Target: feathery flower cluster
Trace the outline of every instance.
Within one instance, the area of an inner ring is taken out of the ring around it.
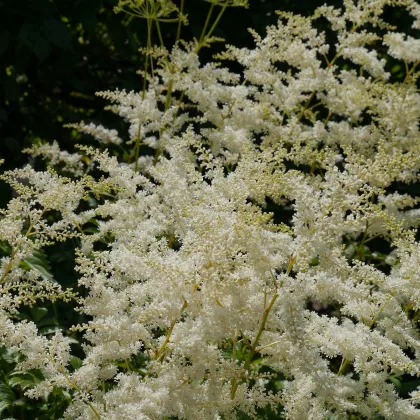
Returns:
[[[415,236],[420,222],[417,198],[395,191],[394,185],[419,182],[420,158],[419,124],[420,98],[416,85],[420,57],[418,40],[395,31],[381,18],[385,5],[405,8],[414,18],[413,28],[420,28],[420,9],[412,0],[345,0],[343,10],[323,5],[309,18],[280,12],[277,25],[268,27],[266,37],[255,35],[255,49],[229,47],[219,58],[238,62],[244,69],[239,75],[216,63],[200,65],[197,43],[178,43],[168,54],[160,57],[147,89],[140,93],[120,91],[100,93],[129,125],[127,140],[100,126],[79,124],[77,128],[105,142],[135,146],[136,161],[126,163],[98,149],[80,148],[104,177],[98,180],[85,176],[69,181],[52,172],[38,173],[29,168],[13,171],[4,176],[19,193],[0,220],[0,239],[11,245],[13,256],[1,262],[0,343],[24,354],[22,369],[41,369],[46,379],[28,393],[33,397],[45,397],[55,386],[69,390],[72,396],[65,419],[237,419],[240,412],[257,419],[261,408],[270,406],[281,417],[293,420],[345,418],[355,414],[361,418],[420,419],[420,390],[403,399],[397,392],[391,379],[403,375],[420,376],[420,340],[418,318],[420,311],[420,245]],[[20,305],[6,288],[29,280],[18,264],[21,259],[50,242],[77,234],[82,240],[76,268],[88,293],[78,300],[79,310],[92,320],[73,329],[83,332],[85,357],[79,369],[70,368],[71,345],[62,333],[47,339],[37,334],[34,324],[13,322],[6,306]],[[408,65],[404,82],[391,81],[384,47],[390,56]],[[78,205],[89,191],[106,198],[84,213],[78,210]],[[380,239],[393,251],[385,256],[369,252],[368,243]],[[57,152],[55,159],[79,170],[84,160]],[[335,35],[335,44],[326,44],[332,37],[316,29],[317,19],[326,19]],[[42,217],[48,209],[60,212],[61,220],[50,226]],[[83,233],[84,224],[95,217],[99,228],[94,234]],[[269,204],[286,216],[279,222],[268,209]],[[56,148],[31,151],[48,157]],[[94,246],[99,240],[108,242],[105,251]],[[154,156],[142,155],[141,150],[155,149]],[[165,2],[152,2],[161,8]]]

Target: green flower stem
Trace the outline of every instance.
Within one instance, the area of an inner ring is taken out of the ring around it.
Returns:
[[[304,115],[316,93],[316,90],[314,90],[309,97],[304,107],[300,113],[298,117],[298,121],[300,121]]]
[[[204,45],[205,41],[209,38],[215,29],[226,9],[230,0],[226,0],[226,1],[223,5],[221,10],[215,20],[213,24],[207,34],[205,34],[206,29],[209,24],[214,7],[214,4],[212,4],[208,13],[205,24],[203,28],[201,36],[199,41],[194,51],[195,54],[198,54],[201,49]],[[165,110],[167,110],[170,105],[173,86],[174,85],[171,79],[168,84],[168,90],[165,105]],[[153,164],[155,166],[162,151],[158,147],[155,152]],[[183,101],[185,95],[185,91],[182,91],[178,103],[178,107],[180,108]],[[176,112],[175,119],[178,114]]]
[[[406,73],[406,76],[403,82],[404,83],[406,83],[411,75],[415,70],[418,65],[420,64],[420,60],[415,63],[414,64],[412,68]]]
[[[379,309],[377,314],[376,314],[372,320],[369,324],[369,328],[372,328],[376,322],[378,318],[385,308],[387,304],[391,298],[391,297],[392,296],[388,297],[386,301],[382,303],[382,304]]]
[[[376,314],[372,320],[367,326],[371,329],[376,322],[379,316],[383,311],[385,307],[391,298],[390,296],[380,307],[377,314]],[[349,364],[350,362],[349,360],[344,357],[343,358],[340,367],[337,373],[338,376],[342,375],[345,370]],[[367,228],[366,231],[367,233]]]
[[[162,33],[160,27],[159,21],[156,15],[154,19],[154,20],[156,27],[158,35],[159,41],[162,47],[164,46],[164,43]]]
[[[264,311],[261,320],[259,329],[256,336],[253,341],[247,358],[244,365],[244,370],[248,372],[253,356],[255,355],[257,346],[265,327],[268,317],[273,306],[278,297],[278,293],[275,293],[270,302],[268,306]],[[231,392],[230,397],[232,401],[235,397],[235,395],[239,384],[239,380],[237,378],[233,378],[231,382],[232,384]]]
[[[203,46],[205,41],[210,37],[217,26],[226,9],[228,5],[229,1],[227,0],[223,5],[221,10],[215,20],[212,26],[208,32],[204,37],[202,37],[197,46],[195,52],[197,55]]]
[[[205,36],[206,31],[211,18],[212,13],[214,9],[214,3],[212,3],[210,7],[209,11],[207,15],[205,23],[203,27],[202,32],[199,39],[199,43],[201,43],[203,40]]]
[[[176,40],[177,42],[180,38],[182,27],[182,22],[181,18],[179,18],[178,23],[177,31],[176,36]],[[183,13],[184,8],[184,4],[185,0],[181,0],[180,9],[178,10],[180,10],[179,14],[182,15]]]
[[[77,392],[81,392],[81,390],[79,386],[72,380],[61,366],[60,365],[57,369],[63,376],[66,380],[71,388],[77,391]],[[99,420],[101,419],[101,415],[100,414],[89,400],[84,400],[84,403],[89,406],[89,407],[92,411],[97,419]],[[52,357],[48,356],[47,357],[54,365],[55,361]]]
[[[134,148],[135,158],[134,168],[134,172],[137,172],[138,170],[138,162],[140,150],[141,142],[141,124],[139,123],[138,133],[136,139],[136,143]]]
[[[18,248],[16,248],[12,250],[12,251],[10,259],[7,265],[3,274],[0,279],[0,284],[2,284],[9,273],[13,267],[13,260],[18,250]]]
[[[348,365],[349,364],[349,360],[345,358],[343,358],[339,370],[337,374],[338,376],[342,375],[344,371]]]
[[[179,319],[173,319],[171,323],[169,328],[166,334],[165,340],[156,352],[154,356],[154,360],[159,361],[162,357],[166,349],[169,342],[175,325],[178,320]],[[185,298],[181,309],[180,313],[181,315],[188,305],[187,300],[186,302]]]
[[[250,366],[253,358],[256,353],[258,343],[265,329],[266,324],[269,315],[279,295],[277,291],[276,291],[269,303],[267,307],[265,307],[263,314],[261,318],[260,325],[259,329],[252,343],[246,360],[244,366],[244,371],[249,371]],[[232,401],[235,397],[236,392],[239,385],[239,381],[236,377],[231,380],[232,386],[230,396]],[[291,258],[286,272],[286,277],[290,274],[296,258]]]
[[[166,111],[169,107],[171,102],[173,83],[173,79],[170,79],[168,83],[166,100],[165,102],[165,106],[164,110]],[[159,21],[156,16],[155,21],[155,22],[157,30],[160,43],[162,47],[164,47],[164,43],[160,27]],[[166,58],[167,63],[169,64],[168,60]]]
[[[147,86],[147,81],[148,69],[149,57],[148,53],[151,48],[151,31],[152,27],[151,24],[151,20],[149,17],[147,20],[147,50],[145,55],[144,68],[144,78],[143,82],[142,99],[146,98],[145,97],[146,90]]]
[[[151,38],[152,22],[148,17],[147,22],[147,49],[144,60],[144,74],[142,94],[142,98],[144,101],[146,94],[148,69],[149,57],[148,53],[151,48]],[[141,125],[139,122],[138,136],[137,134],[136,142],[134,148],[135,159],[134,168],[134,172],[138,172],[138,162],[140,150],[141,142]],[[151,64],[151,69],[153,74],[152,62]]]

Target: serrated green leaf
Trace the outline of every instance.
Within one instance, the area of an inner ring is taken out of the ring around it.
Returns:
[[[0,383],[0,401],[4,401],[13,402],[15,398],[15,397],[14,393],[12,389],[8,384],[4,383]]]
[[[2,359],[9,364],[17,363],[19,359],[19,355],[16,351],[15,353],[6,348],[0,348],[0,358]]]
[[[44,380],[44,377],[42,373],[39,369],[32,369],[32,370],[24,372],[25,373],[20,372],[16,372],[11,374],[10,376],[13,377],[18,377],[29,380],[30,381],[35,384],[37,384],[43,380]]]
[[[32,387],[36,384],[34,380],[25,378],[23,377],[16,376],[11,378],[10,378],[8,382],[9,386],[13,387],[20,386],[23,390],[27,390],[25,389]]]
[[[11,402],[3,400],[0,399],[0,414],[6,409],[7,409],[11,406]]]
[[[47,281],[56,282],[51,272],[51,268],[46,255],[43,251],[36,251],[30,256],[22,260],[21,265],[20,263],[21,268],[27,269],[31,269],[39,273],[40,276]]]
[[[46,316],[48,313],[48,309],[44,307],[31,307],[29,310],[32,318],[36,323]]]

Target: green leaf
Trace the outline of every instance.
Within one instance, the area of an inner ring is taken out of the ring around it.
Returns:
[[[81,367],[83,362],[82,361],[81,359],[75,356],[72,356],[70,359],[70,364],[75,370]]]
[[[402,66],[401,64],[397,64],[393,66],[391,70],[391,73],[394,74],[400,71],[401,69],[402,71]]]
[[[250,367],[254,370],[259,370],[264,364],[264,359],[260,358],[254,359],[251,363]]]
[[[279,391],[283,389],[284,387],[284,381],[280,380],[276,380],[275,382],[274,380],[274,385],[277,391]]]
[[[33,307],[29,309],[32,318],[36,323],[46,316],[48,313],[48,309],[44,307]]]
[[[31,269],[38,272],[41,277],[47,281],[56,282],[51,272],[51,268],[46,255],[43,251],[35,251],[32,256],[26,258],[22,260],[21,264],[21,268],[27,269]]]
[[[30,381],[31,383],[36,385],[37,384],[43,380],[44,380],[44,377],[42,373],[39,369],[32,369],[32,370],[24,372],[24,373],[20,372],[16,372],[11,374],[11,377],[15,378],[16,377],[21,379]]]
[[[39,330],[40,334],[44,335],[53,334],[59,331],[61,331],[61,328],[57,326],[46,326],[48,327],[43,327],[39,328]]]
[[[416,378],[416,380],[409,381],[405,381],[401,382],[401,385],[399,389],[399,392],[402,397],[407,398],[411,392],[416,391],[420,385],[420,380]]]
[[[10,403],[14,401],[15,397],[15,395],[12,389],[8,384],[4,383],[0,383],[0,402],[2,401],[6,401]]]
[[[35,384],[37,384],[43,380],[45,379],[42,373],[39,369],[34,369],[25,373],[28,375],[32,378]]]
[[[13,406],[18,407],[25,407],[27,405],[27,401],[24,399],[18,399],[14,401]]]
[[[11,402],[9,401],[1,400],[0,398],[0,414],[6,409],[7,409],[11,406]],[[0,397],[1,399],[1,395]]]
[[[98,228],[94,226],[90,226],[88,227],[83,229],[84,233],[96,233],[98,232]]]
[[[391,376],[390,375],[389,380],[397,387],[395,388],[400,389],[401,387],[401,382],[398,378]]]
[[[18,386],[25,390],[28,388],[35,386],[35,384],[36,384],[34,380],[25,378],[23,377],[16,376],[11,378],[8,380],[9,386],[14,387]]]
[[[4,347],[2,348],[0,348],[0,358],[2,359],[9,364],[13,364],[18,362],[19,358],[19,353],[15,352],[12,352],[8,349]]]

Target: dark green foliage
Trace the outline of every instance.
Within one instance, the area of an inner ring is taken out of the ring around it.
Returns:
[[[43,378],[41,372],[37,370],[33,370],[23,373],[15,369],[20,356],[0,347],[0,418],[12,417],[18,419],[27,419],[48,420],[58,418],[63,414],[71,395],[60,389],[54,389],[47,400],[34,400],[29,398],[24,395],[25,391],[37,385]]]

